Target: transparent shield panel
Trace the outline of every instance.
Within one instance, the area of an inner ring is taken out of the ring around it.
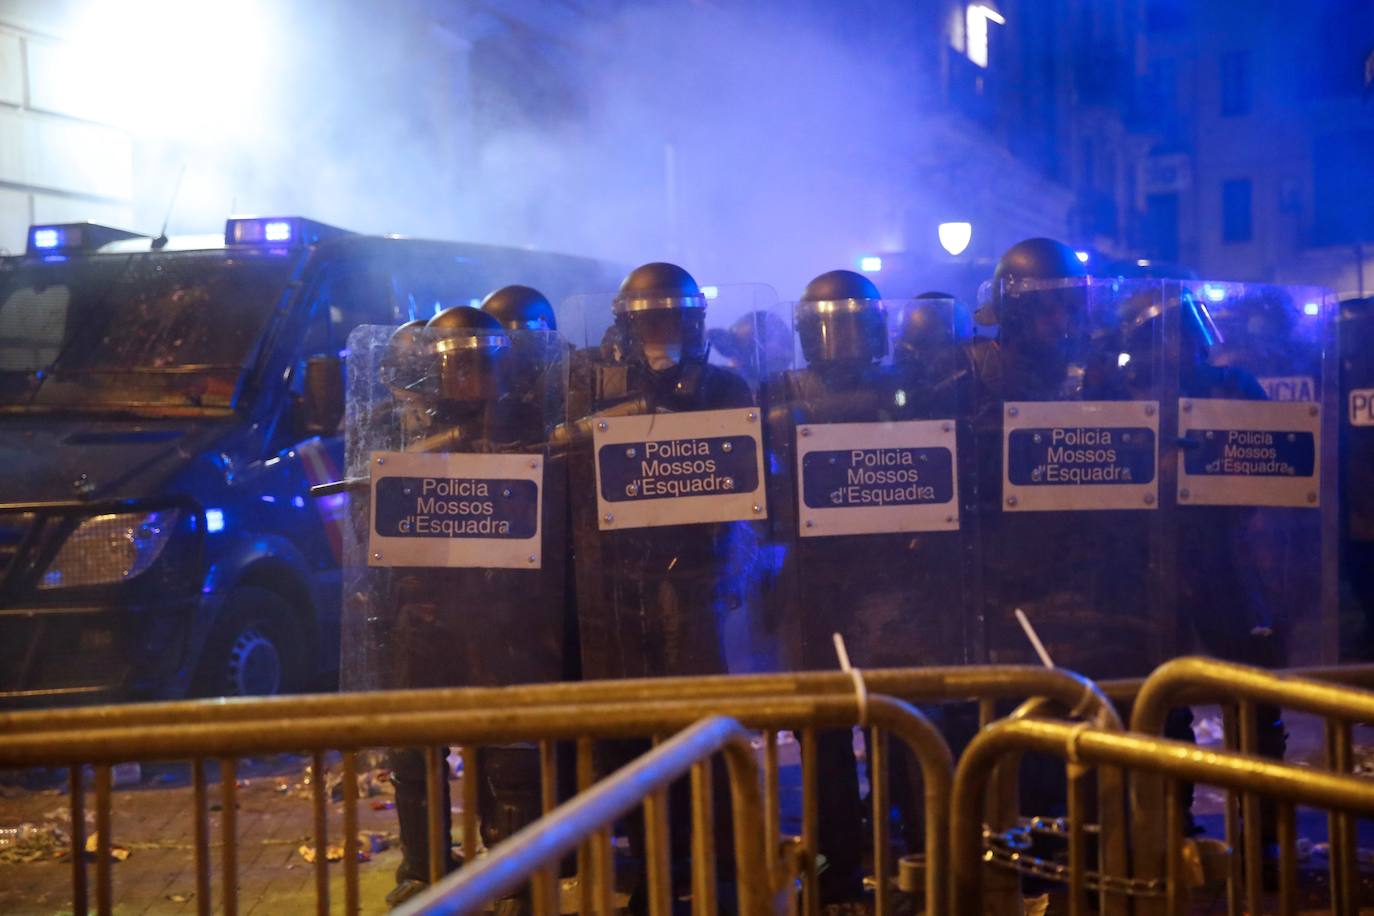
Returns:
[[[565,674],[566,450],[555,442],[564,418],[568,347],[555,331],[512,331],[484,337],[413,332],[365,325],[349,336],[346,477],[342,498],[347,498],[349,524],[345,539],[342,683],[346,690],[509,684],[560,680]]]
[[[759,393],[769,366],[784,370],[791,362],[790,334],[769,287],[704,285],[705,308],[645,310],[614,318],[611,296],[578,297],[562,304],[559,319],[572,335],[580,328],[583,344],[571,360],[567,423],[560,433],[570,452],[573,533],[583,673],[588,678],[716,673],[770,669],[776,665],[775,638],[762,606],[775,570],[775,552],[767,541],[768,500]]]
[[[1203,282],[1186,284],[1178,322],[1179,382],[1177,483],[1179,607],[1199,651],[1246,663],[1276,666],[1336,662],[1335,501],[1335,440],[1340,420],[1336,404],[1334,346],[1336,307],[1330,291],[1309,287]]]
[[[832,669],[838,664],[831,634],[842,634],[854,665],[872,667],[960,664],[969,657],[964,609],[968,602],[958,474],[960,438],[954,400],[936,376],[951,373],[959,336],[955,304],[948,300],[873,300],[850,303],[842,309],[817,309],[815,303],[792,303],[799,367],[770,376],[767,389],[771,524],[782,567],[773,614],[781,623],[789,668]]]
[[[1340,470],[1338,522],[1341,535],[1340,582],[1342,630],[1349,635],[1339,642],[1344,658],[1368,658],[1374,635],[1374,298],[1348,299],[1340,304],[1338,321],[1339,369],[1339,395],[1335,406],[1340,418]]]
[[[1029,620],[1055,663],[1095,678],[1143,674],[1171,652],[1174,641],[1167,582],[1161,575],[1163,522],[1160,511],[1160,404],[1168,397],[1169,355],[1163,343],[1169,293],[1166,283],[1076,280],[984,286],[979,307],[1000,326],[997,339],[976,338],[963,344],[954,376],[961,422],[970,430],[970,446],[962,456],[963,486],[971,496],[976,531],[966,555],[968,581],[976,583],[971,612],[975,659],[996,663],[1038,663],[1038,658],[1014,613],[1020,609]]]

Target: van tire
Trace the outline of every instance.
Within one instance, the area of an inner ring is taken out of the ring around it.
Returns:
[[[220,620],[206,642],[194,682],[194,694],[201,696],[263,696],[294,692],[300,688],[303,676],[301,661],[302,655],[291,605],[277,592],[253,586],[239,586],[228,595]]]

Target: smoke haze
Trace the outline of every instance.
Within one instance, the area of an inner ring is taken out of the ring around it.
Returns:
[[[244,81],[179,103],[155,102],[137,175],[139,229],[158,229],[182,163],[187,170],[171,221],[172,231],[214,231],[227,213],[301,213],[355,229],[538,247],[630,262],[677,259],[706,282],[764,281],[788,298],[817,273],[902,244],[901,226],[923,200],[909,154],[921,144],[922,76],[903,60],[901,38],[916,24],[890,4],[722,6],[683,0],[635,5],[593,16],[551,15],[569,28],[541,36],[476,4],[318,2],[242,5],[258,28],[235,33],[254,72],[227,67]]]

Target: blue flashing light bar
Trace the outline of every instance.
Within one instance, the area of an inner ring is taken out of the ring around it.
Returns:
[[[36,249],[44,250],[55,249],[63,247],[66,233],[62,228],[40,228],[34,227],[32,234],[32,246]]]
[[[290,240],[291,236],[291,224],[286,221],[272,221],[264,224],[263,229],[263,235],[265,240],[271,242],[285,242]]]
[[[1224,286],[1213,284],[1203,284],[1203,294],[1208,300],[1214,303],[1218,303],[1222,301],[1226,298],[1227,292]]]
[[[32,256],[42,256],[51,257],[66,252],[96,249],[105,244],[119,240],[142,237],[138,233],[87,222],[30,226],[27,239],[27,255]]]
[[[312,245],[329,238],[346,234],[344,230],[299,217],[235,217],[226,222],[225,245],[268,245],[279,248]]]

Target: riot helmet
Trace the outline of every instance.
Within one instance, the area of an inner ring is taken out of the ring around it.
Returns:
[[[792,357],[792,334],[782,317],[765,310],[754,310],[743,315],[727,328],[714,328],[707,333],[712,353],[724,358],[733,367],[746,372],[758,371],[766,376],[789,367]]]
[[[495,317],[507,331],[529,330],[557,330],[556,317],[552,306],[544,295],[531,287],[520,285],[508,285],[492,292],[483,299],[480,306],[481,310]]]
[[[470,306],[454,306],[435,315],[424,328],[429,348],[437,368],[437,390],[439,399],[455,408],[475,410],[505,392],[505,366],[510,347],[510,340],[498,320],[480,309]]]
[[[1151,383],[1154,355],[1163,338],[1164,320],[1169,310],[1178,309],[1179,369],[1185,376],[1207,364],[1211,350],[1225,341],[1205,303],[1186,288],[1181,288],[1177,297],[1169,296],[1159,287],[1147,286],[1137,290],[1125,300],[1119,317],[1120,349],[1118,364],[1129,383],[1145,388]]]
[[[879,291],[869,278],[850,270],[833,270],[817,277],[808,284],[796,306],[796,325],[804,356],[808,363],[845,362],[869,363],[880,359],[888,353],[887,313]]]
[[[1047,378],[1055,377],[1080,354],[1088,323],[1088,276],[1075,251],[1062,243],[1046,238],[1033,238],[1018,243],[1005,252],[996,266],[993,277],[980,288],[979,307],[973,318],[980,324],[999,326],[999,339],[1005,346],[1013,349]]]
[[[425,341],[425,320],[417,319],[403,324],[393,332],[380,359],[379,372],[380,381],[387,387],[393,397],[399,401],[408,401],[420,398],[425,392],[427,382],[432,381]]]
[[[689,363],[705,361],[706,353],[705,316],[706,299],[694,278],[680,266],[662,262],[654,262],[636,268],[625,278],[613,302],[613,312],[627,359],[655,373],[669,372]]]
[[[965,304],[948,293],[930,291],[922,293],[904,305],[898,319],[894,348],[894,358],[899,362],[921,362],[974,335],[972,314]]]

